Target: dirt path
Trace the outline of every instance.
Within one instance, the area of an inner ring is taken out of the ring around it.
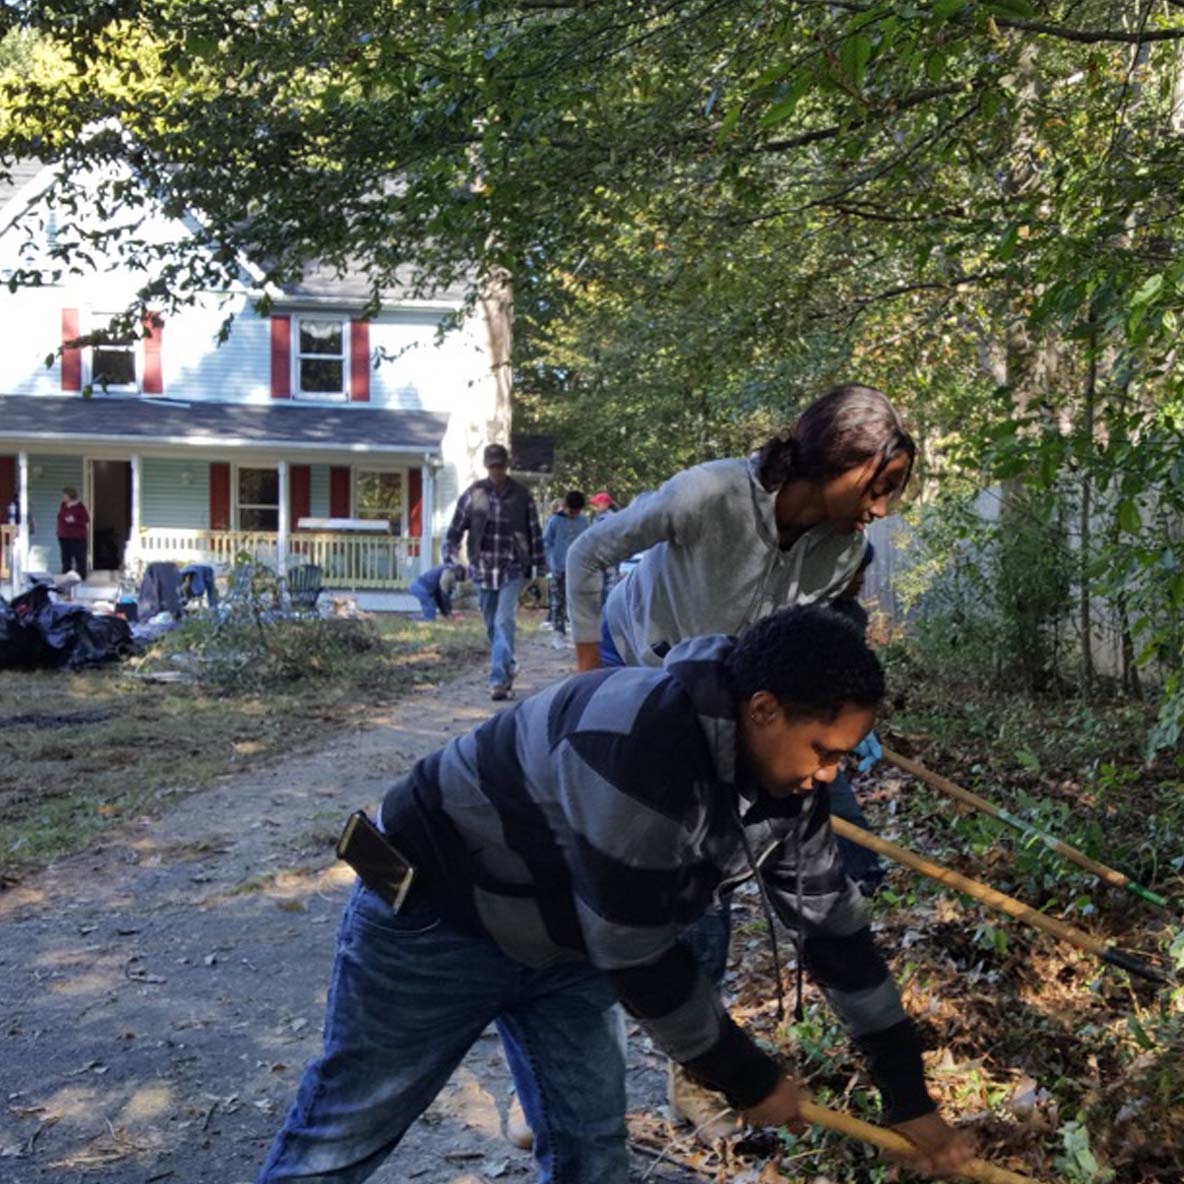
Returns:
[[[53,866],[0,896],[0,1184],[100,1182],[146,1184],[157,1181],[234,1183],[251,1181],[292,1097],[304,1062],[316,1053],[337,922],[350,880],[332,862],[331,847],[346,813],[359,806],[374,809],[391,779],[421,755],[487,716],[491,708],[482,670],[439,687],[424,686],[376,718],[371,729],[346,733],[318,754],[224,778],[214,789],[193,795],[159,820],[144,820],[101,845]],[[486,1179],[531,1179],[531,1161],[502,1138],[506,1074],[493,1032],[486,1035],[375,1181],[444,1184]],[[530,693],[568,671],[570,653],[553,651],[545,633],[522,644],[520,693]],[[661,1104],[661,1064],[643,1041],[633,1038],[630,1082],[634,1107]],[[663,1163],[650,1180],[684,1179]],[[638,1180],[653,1162],[638,1158]]]

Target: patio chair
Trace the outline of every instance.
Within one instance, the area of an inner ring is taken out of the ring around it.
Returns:
[[[323,568],[315,564],[302,564],[292,569],[287,576],[287,589],[292,607],[297,613],[304,612],[315,613],[318,599],[323,587]]]

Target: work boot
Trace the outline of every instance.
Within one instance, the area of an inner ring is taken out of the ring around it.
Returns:
[[[532,1150],[534,1137],[531,1129],[525,1118],[523,1109],[516,1093],[511,1095],[506,1121],[506,1138],[514,1147],[524,1150]]]
[[[511,691],[509,686],[505,684],[495,684],[491,686],[491,692],[490,696],[493,701],[501,701],[508,700],[511,696]]]
[[[694,1126],[692,1137],[706,1146],[714,1146],[718,1140],[736,1134],[742,1125],[739,1115],[729,1107],[723,1095],[699,1085],[688,1076],[682,1066],[673,1061],[668,1061],[668,1101],[674,1119]]]

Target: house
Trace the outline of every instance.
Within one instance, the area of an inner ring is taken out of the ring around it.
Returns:
[[[0,290],[5,346],[0,353],[0,592],[20,587],[22,573],[60,570],[55,521],[63,486],[77,487],[91,514],[88,591],[101,596],[154,560],[225,564],[244,551],[281,567],[317,562],[328,587],[390,597],[433,561],[459,491],[478,475],[482,445],[508,436],[507,364],[493,355],[503,337],[480,310],[438,340],[440,322],[462,308],[459,291],[419,300],[395,290],[384,293],[380,312],[363,316],[368,294],[364,280],[311,267],[300,284],[265,289],[259,269],[242,258],[236,282],[174,312],[150,311],[142,326],[91,345],[74,344],[126,308],[151,275],[115,249],[74,274],[53,253],[69,214],[52,205],[53,166],[18,166],[0,196],[0,279],[39,269],[44,281]],[[138,233],[162,245],[193,233],[194,223],[152,209]],[[254,304],[266,292],[272,304],[264,316]],[[233,317],[225,342],[218,335],[229,314]],[[29,513],[9,515],[14,498]]]

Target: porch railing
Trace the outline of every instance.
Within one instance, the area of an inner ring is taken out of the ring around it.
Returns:
[[[310,562],[322,567],[325,587],[355,590],[405,588],[431,560],[423,554],[422,539],[384,534],[297,531],[290,534],[287,541],[287,567]],[[244,552],[260,562],[276,565],[279,552],[279,539],[276,533],[145,527],[139,533],[139,558],[145,563],[159,560],[227,566]]]
[[[0,580],[7,581],[12,578],[13,568],[13,556],[19,527],[13,524],[0,524]]]

